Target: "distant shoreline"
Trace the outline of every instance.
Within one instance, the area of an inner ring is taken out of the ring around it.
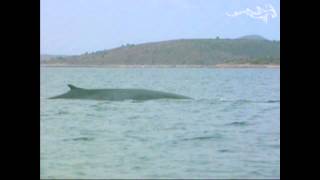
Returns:
[[[79,65],[59,64],[41,64],[40,67],[59,68],[59,67],[68,68],[280,68],[280,65],[276,64],[227,64],[207,65]]]

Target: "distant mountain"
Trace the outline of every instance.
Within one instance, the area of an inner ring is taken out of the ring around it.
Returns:
[[[253,64],[280,64],[280,41],[271,41],[256,35],[252,35],[250,36],[246,36],[236,39],[222,39],[218,38],[214,39],[187,39],[173,40],[140,44],[136,45],[132,44],[128,44],[117,48],[74,56],[61,57],[42,61],[43,64],[82,65],[206,65],[229,64],[242,64],[246,63]]]
[[[57,60],[68,57],[67,55],[54,55],[42,54],[44,55],[40,55],[40,61]]]
[[[246,36],[240,37],[239,39],[254,40],[267,40],[267,39],[259,35],[248,35]]]

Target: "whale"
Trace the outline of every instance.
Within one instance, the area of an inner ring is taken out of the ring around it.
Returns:
[[[137,100],[141,101],[157,99],[192,99],[192,98],[185,96],[171,93],[152,90],[142,89],[88,89],[77,87],[71,84],[67,84],[70,89],[69,91],[63,94],[59,95],[49,98],[50,99],[71,99],[94,100],[103,100],[114,101],[133,100]]]

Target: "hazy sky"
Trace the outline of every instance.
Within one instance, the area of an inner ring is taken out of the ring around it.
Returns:
[[[251,34],[258,34],[270,39],[280,40],[280,0],[41,0],[41,54],[78,54],[117,47],[123,44],[130,43],[137,44],[147,42],[186,38],[214,38],[217,36],[224,38],[234,38]],[[265,9],[267,4],[272,5],[277,15],[272,18],[269,16],[268,21],[263,21],[260,13],[266,13]],[[235,15],[236,16],[228,16],[227,13]],[[260,10],[257,6],[261,6]]]

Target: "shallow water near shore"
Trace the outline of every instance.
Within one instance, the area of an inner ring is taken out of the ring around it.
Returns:
[[[192,68],[188,69],[168,68],[61,68],[41,68],[41,155],[41,178],[61,179],[72,178],[78,179],[119,178],[251,178],[280,178],[280,69],[220,69]],[[144,101],[128,101],[113,102],[109,101],[46,99],[68,91],[67,83],[86,88],[139,88],[169,92],[192,97],[192,100],[172,100],[168,99]]]

